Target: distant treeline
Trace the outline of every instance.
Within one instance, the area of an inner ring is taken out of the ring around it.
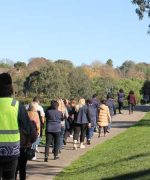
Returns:
[[[126,96],[130,90],[134,90],[139,103],[142,98],[144,93],[150,95],[150,64],[144,63],[134,63],[134,61],[126,60],[120,67],[114,68],[113,65],[113,60],[110,59],[104,64],[98,61],[96,61],[89,65],[85,64],[77,67],[69,60],[65,60],[61,59],[56,61],[49,60],[44,58],[31,58],[28,64],[22,61],[14,63],[8,59],[2,60],[0,62],[0,72],[9,72],[12,76],[14,84],[14,88],[16,97],[20,98],[24,98],[28,99],[38,95],[45,101],[49,99],[60,98],[69,98],[67,99],[84,97],[85,98],[91,98],[92,94],[96,94],[100,97],[106,97],[107,93],[111,93],[115,96],[120,88],[124,89]]]

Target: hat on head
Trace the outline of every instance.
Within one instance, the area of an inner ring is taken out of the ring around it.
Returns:
[[[12,79],[10,75],[11,74],[6,73],[2,73],[1,75],[0,73],[0,86],[3,86],[12,85]]]

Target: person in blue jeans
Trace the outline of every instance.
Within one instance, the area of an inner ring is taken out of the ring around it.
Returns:
[[[116,113],[116,109],[114,99],[112,94],[108,94],[107,96],[106,105],[108,106],[111,118],[111,120],[113,119],[112,118],[115,114]],[[109,131],[111,128],[112,121],[109,123],[107,131],[108,134],[109,132]]]
[[[97,110],[92,102],[92,100],[90,99],[88,100],[87,101],[88,108],[89,110],[89,114],[91,121],[91,127],[88,127],[86,132],[87,144],[90,145],[92,136],[93,136],[94,130],[96,126],[96,123],[98,115]]]

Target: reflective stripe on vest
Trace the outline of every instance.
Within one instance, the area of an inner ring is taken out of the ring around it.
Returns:
[[[18,116],[19,102],[17,101],[15,101],[11,98],[0,98],[0,145],[4,145],[11,146],[15,145],[20,144],[20,136],[18,122]]]

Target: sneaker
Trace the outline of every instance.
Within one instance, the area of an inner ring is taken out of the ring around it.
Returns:
[[[73,137],[73,135],[68,136],[71,137]]]
[[[36,156],[35,156],[31,159],[33,160],[37,160]]]
[[[86,148],[85,147],[82,142],[80,145],[81,150],[82,149]]]

